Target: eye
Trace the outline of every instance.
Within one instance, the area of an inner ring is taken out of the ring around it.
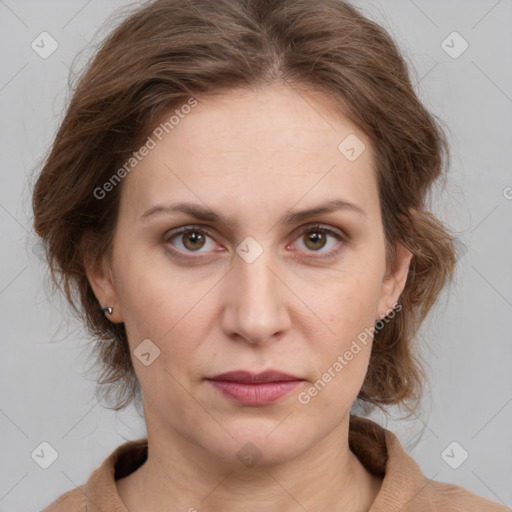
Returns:
[[[344,241],[344,235],[333,229],[317,225],[302,227],[297,239],[299,242],[299,250],[311,253],[320,253],[322,256],[312,256],[321,258],[333,256],[339,253]],[[206,253],[215,249],[217,245],[209,231],[203,227],[193,226],[186,226],[169,232],[165,237],[165,242],[179,250],[172,251],[179,256],[186,254],[197,253],[201,254]]]
[[[318,252],[323,255],[319,257],[332,256],[338,253],[343,245],[344,237],[341,233],[332,229],[318,225],[304,227],[300,232],[298,240],[302,250],[309,252]],[[329,242],[329,238],[332,240]],[[327,250],[321,250],[327,248]]]
[[[185,227],[171,232],[165,239],[182,252],[207,252],[215,247],[216,244],[205,229],[191,226],[189,227]],[[174,239],[178,241],[178,243],[173,243]],[[206,249],[204,251],[200,250],[204,248]]]

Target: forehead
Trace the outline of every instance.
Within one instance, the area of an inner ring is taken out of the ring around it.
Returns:
[[[275,152],[274,159],[284,152],[289,160],[291,154],[314,156],[319,153],[326,153],[326,156],[337,155],[340,138],[354,132],[355,128],[343,114],[333,115],[332,102],[326,98],[301,92],[287,87],[268,87],[257,89],[242,89],[223,94],[207,95],[198,98],[198,105],[178,119],[174,116],[176,124],[170,133],[164,135],[164,143],[167,139],[170,145],[199,150],[186,156],[190,159],[196,156],[202,158],[206,155],[213,158],[234,158],[238,155],[245,157],[249,154],[267,156]],[[168,114],[163,116],[161,126],[170,118]],[[364,134],[358,133],[361,139],[365,138]]]
[[[271,203],[275,209],[290,208],[301,199],[301,207],[325,198],[342,196],[354,202],[371,204],[376,198],[376,186],[371,148],[368,139],[345,116],[333,112],[332,105],[327,99],[288,88],[269,88],[234,91],[226,94],[198,96],[197,106],[180,111],[179,107],[166,114],[150,136],[153,142],[152,148],[128,176],[123,185],[123,201],[131,204],[134,214],[162,202],[176,200],[193,200],[228,208],[239,204],[260,211]],[[169,121],[177,109],[179,115],[174,115],[172,125]]]

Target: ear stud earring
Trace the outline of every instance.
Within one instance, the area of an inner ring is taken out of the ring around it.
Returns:
[[[107,314],[111,315],[113,312],[113,308],[109,306],[102,306],[102,310]]]

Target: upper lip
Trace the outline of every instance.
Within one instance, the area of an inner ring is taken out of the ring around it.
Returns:
[[[290,381],[303,380],[296,376],[275,370],[269,370],[256,374],[248,371],[240,370],[222,373],[208,378],[208,380],[216,380],[240,382],[251,383],[269,382]]]

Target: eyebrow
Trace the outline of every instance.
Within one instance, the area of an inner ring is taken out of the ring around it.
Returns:
[[[191,203],[182,202],[169,205],[157,205],[151,208],[141,215],[140,220],[143,221],[156,215],[170,215],[174,213],[184,213],[198,220],[206,222],[219,222],[226,225],[238,225],[236,220],[212,209]],[[340,210],[351,211],[366,217],[366,212],[359,206],[346,200],[336,199],[324,202],[314,207],[302,210],[291,210],[287,212],[280,218],[278,222],[284,225],[288,225],[300,222],[317,215],[329,213]]]

